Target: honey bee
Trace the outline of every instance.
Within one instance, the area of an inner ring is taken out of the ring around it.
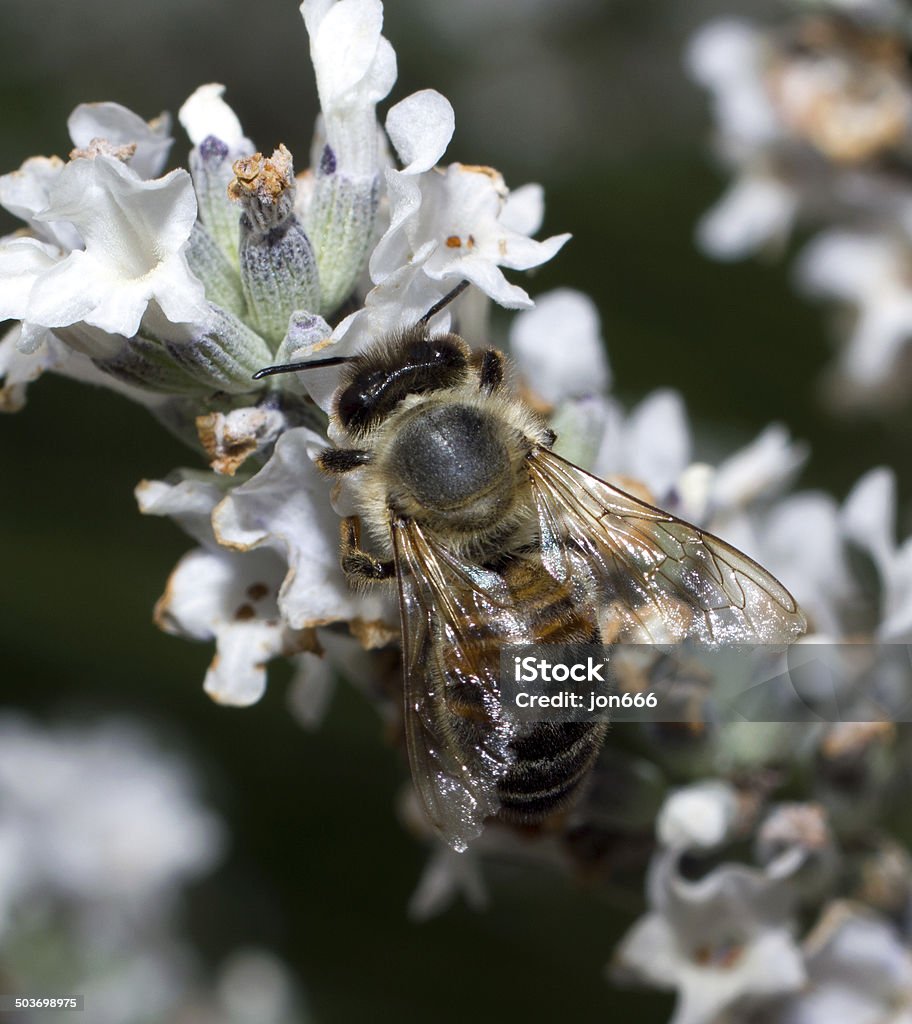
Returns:
[[[316,463],[326,475],[353,475],[361,513],[341,521],[341,568],[354,586],[367,587],[394,581],[398,587],[404,668],[404,721],[412,778],[432,827],[456,849],[464,849],[490,818],[529,825],[543,822],[572,803],[602,746],[606,725],[596,722],[516,722],[504,712],[499,681],[500,651],[504,644],[703,641],[712,642],[788,642],[805,630],[804,618],[789,592],[759,565],[724,542],[587,473],[554,453],[555,433],[505,383],[505,357],[493,349],[474,352],[457,333],[432,334],[430,320],[468,285],[464,281],[411,327],[378,340],[360,354],[266,368],[259,375],[344,363],[331,412],[342,446],[323,450]],[[372,551],[362,544],[362,522],[366,525]]]

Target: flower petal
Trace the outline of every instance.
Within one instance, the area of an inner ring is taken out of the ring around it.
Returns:
[[[25,161],[19,169],[0,177],[0,204],[15,216],[23,220],[30,229],[42,240],[58,246],[65,251],[83,248],[82,238],[74,225],[65,220],[56,222],[37,219],[37,215],[42,213],[48,208],[50,190],[66,164],[58,157],[34,157]]]
[[[386,119],[386,130],[404,166],[401,173],[412,174],[426,171],[435,166],[442,157],[452,137],[455,127],[455,116],[452,106],[444,96],[432,89],[427,89],[412,94],[391,108]]]
[[[677,790],[670,795],[661,809],[656,824],[657,837],[663,845],[678,849],[712,849],[726,840],[737,815],[738,805],[736,792],[730,784],[722,780],[713,779],[691,785]]]
[[[870,555],[883,579],[889,579],[895,549],[896,481],[893,472],[887,468],[881,467],[869,471],[855,484],[845,501],[841,513],[841,524],[847,538]]]
[[[710,502],[713,512],[742,508],[764,496],[770,497],[780,491],[790,482],[807,459],[808,446],[792,442],[788,430],[779,424],[771,424],[750,444],[720,463],[713,480]]]
[[[701,249],[709,255],[719,260],[738,260],[754,253],[768,244],[787,237],[797,210],[797,197],[789,185],[769,176],[749,175],[738,180],[699,222],[697,229],[697,242]]]
[[[690,433],[683,400],[679,393],[667,388],[651,393],[629,415],[624,442],[628,453],[624,471],[635,479],[643,482],[660,501],[670,493],[676,481],[687,465],[690,457]]]
[[[196,202],[188,173],[177,170],[160,179],[145,182],[118,160],[99,155],[93,159],[76,159],[65,167],[51,189],[51,206],[39,219],[69,219],[78,227],[86,242],[85,252],[72,252],[44,275],[39,288],[33,288],[25,318],[49,327],[61,327],[81,321],[127,338],[135,334],[150,300],[156,299],[168,318],[176,323],[199,320],[204,310],[204,286],[191,274],[183,250],[196,219]]]
[[[13,237],[0,244],[0,320],[11,319],[23,319],[28,315],[30,294],[35,283],[60,262],[61,254],[57,248],[32,237]]]
[[[558,289],[538,297],[534,309],[522,312],[512,322],[510,336],[511,353],[526,381],[533,391],[548,403],[555,404],[565,399],[600,394],[608,388],[610,377],[604,342],[601,336],[599,315],[594,303],[582,293],[568,289]]]
[[[327,483],[316,470],[309,453],[326,445],[322,438],[306,428],[297,428],[282,434],[267,465],[248,482],[234,489],[214,511],[213,522],[219,543],[244,552],[265,545],[285,555],[289,568],[278,597],[283,618],[296,630],[340,621],[384,619],[396,622],[389,603],[374,597],[360,597],[350,591],[338,565],[338,520],[329,503]]]
[[[218,83],[210,83],[198,87],[182,105],[178,114],[179,121],[194,145],[198,147],[209,137],[215,137],[227,146],[230,152],[239,156],[252,153],[256,148],[244,134],[240,121],[234,111],[223,98],[225,86]]]
[[[154,178],[164,169],[173,139],[169,136],[171,118],[165,112],[149,122],[122,105],[112,102],[81,104],[75,108],[68,120],[68,129],[74,145],[77,149],[88,149],[91,143],[97,139],[103,139],[115,145],[135,145],[137,150],[129,160],[130,167],[143,179]]]

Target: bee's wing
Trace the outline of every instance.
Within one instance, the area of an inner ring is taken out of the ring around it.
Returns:
[[[402,521],[391,524],[400,600],[405,689],[405,727],[412,778],[431,823],[452,846],[461,850],[482,830],[484,819],[498,811],[497,784],[514,758],[508,746],[512,733],[504,718],[498,694],[499,645],[525,635],[519,611],[514,606],[505,583],[497,573],[464,563],[427,537],[414,522]]]
[[[722,540],[641,501],[580,469],[544,448],[535,449],[529,459],[532,488],[540,522],[542,558],[547,569],[559,580],[572,578],[580,554],[592,575],[598,598],[609,611],[614,629],[604,626],[604,634],[638,642],[673,642],[687,638],[708,643],[789,643],[806,630],[806,622],[794,598],[769,572]]]

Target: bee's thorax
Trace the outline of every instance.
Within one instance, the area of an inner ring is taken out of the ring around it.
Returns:
[[[502,426],[489,414],[475,407],[462,404],[424,404],[415,408],[400,428],[390,449],[387,464],[388,472],[419,506],[432,513],[466,525],[481,525],[490,517],[502,515],[509,505],[514,487],[510,453],[504,441]]]

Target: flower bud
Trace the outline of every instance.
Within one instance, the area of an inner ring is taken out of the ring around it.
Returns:
[[[235,176],[229,187],[229,196],[242,207],[239,250],[242,287],[248,306],[248,321],[275,346],[283,339],[292,311],[301,309],[318,310],[320,306],[320,285],[314,253],[309,238],[294,212],[295,187],[291,154],[283,145],[268,160],[260,153],[234,163]]]

